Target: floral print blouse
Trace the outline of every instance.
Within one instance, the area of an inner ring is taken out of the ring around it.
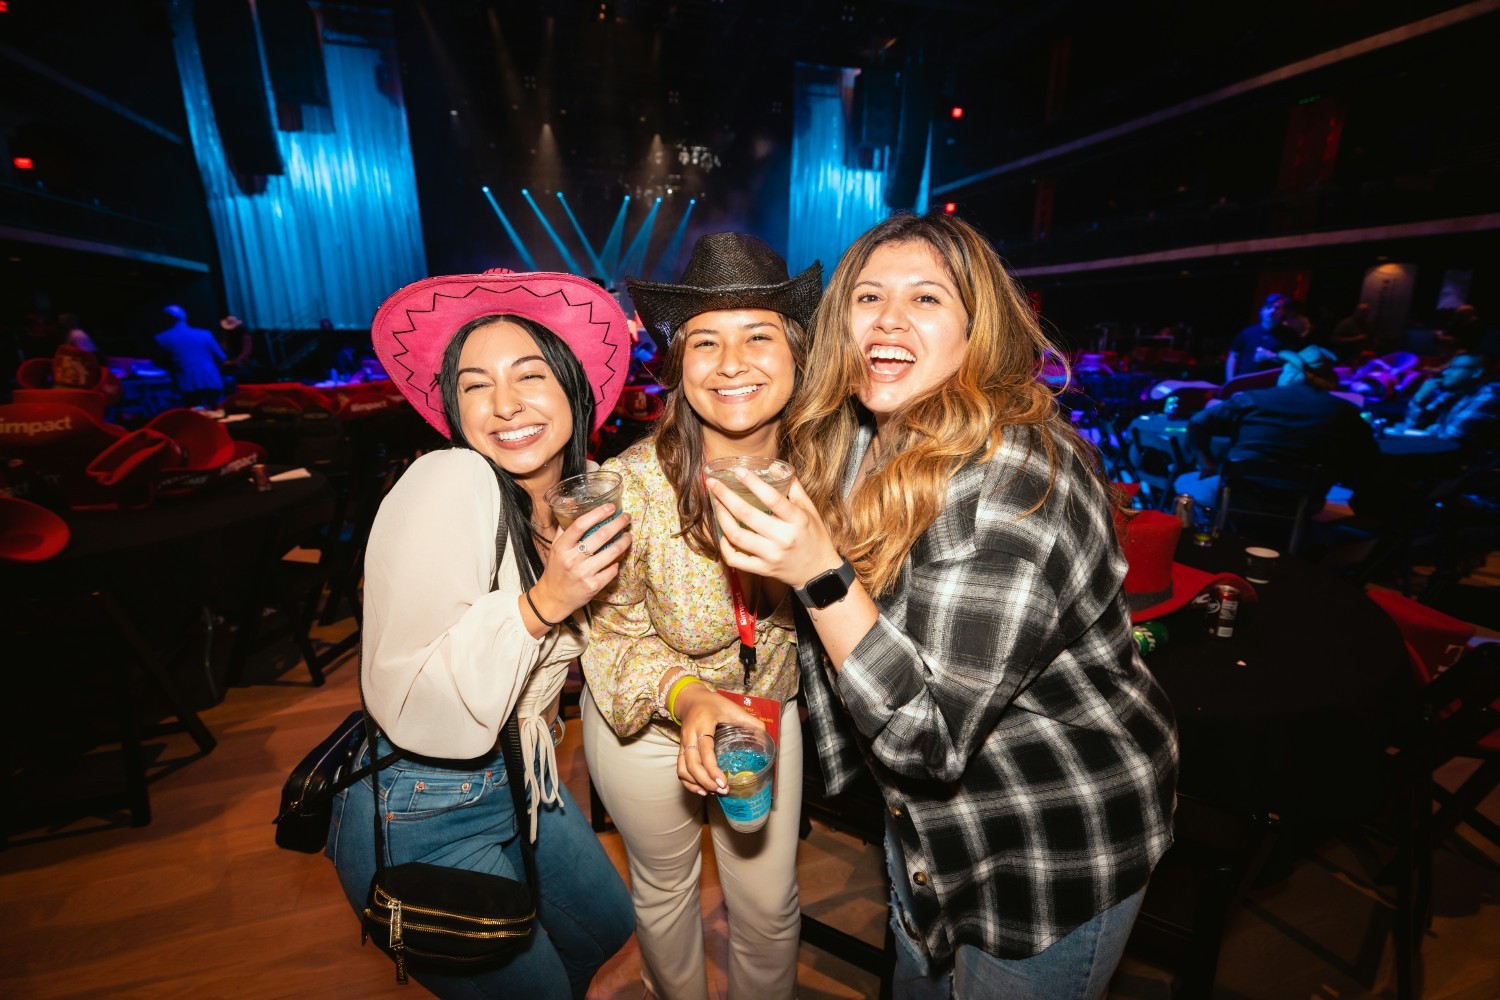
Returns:
[[[798,691],[795,623],[791,603],[796,598],[789,590],[772,615],[758,618],[756,628],[757,663],[747,682],[738,656],[739,638],[725,564],[694,552],[680,535],[675,492],[658,463],[653,442],[647,440],[606,461],[602,468],[620,473],[623,479],[621,507],[633,517],[634,545],[616,580],[597,596],[592,606],[592,638],[582,661],[590,691],[604,718],[620,736],[630,736],[652,723],[673,739],[678,739],[678,726],[657,712],[658,684],[667,670],[679,665],[713,687],[786,701]]]

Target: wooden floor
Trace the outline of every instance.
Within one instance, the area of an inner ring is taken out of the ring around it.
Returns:
[[[152,742],[161,772],[150,788],[155,821],[135,829],[94,819],[14,836],[0,856],[0,900],[4,901],[3,993],[12,997],[412,997],[425,995],[419,986],[396,987],[390,962],[373,947],[360,948],[358,928],[326,859],[277,849],[271,824],[284,775],[357,703],[355,661],[346,659],[322,689],[310,688],[304,668],[279,650],[255,666],[256,684],[234,689],[203,717],[220,741],[214,753],[194,760],[187,736],[171,736]],[[1300,863],[1286,882],[1256,894],[1230,928],[1220,965],[1216,998],[1349,1000],[1393,996],[1391,958],[1385,942],[1392,908],[1369,884],[1383,848],[1360,841],[1333,841]],[[1435,1000],[1495,1000],[1500,991],[1500,850],[1464,828],[1461,839],[1437,853],[1435,919],[1424,948],[1426,997]],[[851,838],[815,826],[798,861],[804,911],[879,944],[883,926],[879,854]],[[799,993],[803,999],[875,997],[876,978],[804,944],[799,961]],[[724,997],[725,911],[710,864],[706,864],[703,895],[714,996]],[[599,974],[589,995],[600,1000],[643,997],[634,940]],[[1167,975],[1127,958],[1110,991],[1115,1000],[1170,997]],[[588,800],[577,723],[573,722],[560,755],[560,769],[580,803]],[[619,837],[608,833],[600,838],[623,871]],[[1440,775],[1450,787],[1465,774],[1466,762]],[[1500,794],[1485,804],[1487,814],[1500,820]],[[348,622],[326,631],[335,639]]]

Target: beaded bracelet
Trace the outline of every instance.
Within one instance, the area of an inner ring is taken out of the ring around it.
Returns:
[[[667,696],[673,683],[687,673],[685,668],[678,666],[673,666],[666,670],[658,683],[657,694],[654,704],[655,714],[663,718],[670,718],[666,702]]]
[[[540,614],[533,600],[529,589],[523,592],[527,602],[537,619],[550,628],[556,627],[562,623],[561,621],[556,622],[550,621]]]
[[[675,703],[682,690],[694,683],[702,684],[701,678],[688,674],[675,681],[667,697],[668,712],[669,718],[675,723],[681,726],[681,721],[675,714]]]

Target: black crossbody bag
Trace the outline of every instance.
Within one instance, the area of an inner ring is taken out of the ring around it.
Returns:
[[[375,871],[362,915],[362,941],[371,939],[395,961],[397,983],[407,983],[407,967],[459,974],[504,962],[525,946],[533,932],[539,895],[533,850],[528,834],[525,774],[517,710],[513,710],[503,726],[500,742],[515,813],[526,878],[524,883],[495,874],[416,862],[386,867],[378,772],[395,754],[376,762],[373,769]],[[496,565],[497,574],[508,541],[503,520],[496,525]],[[373,759],[377,745],[375,724],[366,712],[364,724]],[[499,585],[492,579],[491,591]]]
[[[343,720],[326,739],[304,757],[292,771],[283,786],[279,812],[273,822],[276,826],[275,841],[278,847],[306,853],[318,853],[325,848],[331,820],[332,800],[337,793],[361,780],[375,767],[389,765],[403,754],[398,750],[372,765],[355,769],[356,757],[366,738],[363,710],[356,710]]]
[[[416,862],[386,867],[378,781],[379,761],[372,774],[376,867],[362,915],[362,940],[372,940],[395,960],[397,983],[407,983],[407,967],[450,973],[471,971],[506,960],[523,947],[533,933],[538,895],[534,855],[523,818],[527,812],[518,718],[513,710],[502,731],[501,744],[516,815],[526,878],[525,883],[494,874]],[[375,745],[375,724],[366,715],[365,724],[372,749]]]

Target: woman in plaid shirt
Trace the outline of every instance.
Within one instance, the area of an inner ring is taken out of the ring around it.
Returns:
[[[771,513],[761,513],[713,483],[727,563],[792,585],[808,609],[800,645],[803,680],[828,790],[835,794],[867,762],[887,803],[887,854],[895,890],[898,997],[1099,997],[1118,962],[1153,867],[1170,843],[1177,749],[1170,705],[1134,650],[1122,585],[1126,567],[1113,532],[1109,494],[1089,448],[1074,431],[1039,376],[1049,344],[1025,298],[985,239],[967,224],[941,214],[892,217],[861,236],[840,260],[816,317],[803,395],[789,417],[798,481],[785,499],[747,479]]]

